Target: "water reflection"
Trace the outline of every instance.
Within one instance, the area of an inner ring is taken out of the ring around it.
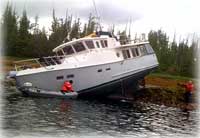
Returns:
[[[39,135],[58,136],[96,136],[123,137],[150,137],[161,136],[165,137],[174,136],[191,136],[193,137],[197,135],[197,112],[191,111],[189,117],[186,112],[182,112],[180,109],[169,107],[146,103],[133,103],[115,102],[107,100],[98,101],[94,100],[80,100],[82,99],[74,100],[51,99],[22,97],[20,93],[14,89],[7,88],[3,96],[4,100],[3,117],[3,128],[5,131],[5,135],[9,136],[16,136],[29,135],[38,137]]]

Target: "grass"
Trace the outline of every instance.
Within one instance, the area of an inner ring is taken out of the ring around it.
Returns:
[[[2,70],[6,73],[7,73],[12,70],[14,70],[14,63],[12,62],[20,60],[28,59],[29,58],[21,57],[17,57],[7,56],[3,56],[2,58],[1,56],[1,61],[3,65],[2,68]]]
[[[190,80],[194,80],[194,78],[193,78],[182,76],[171,75],[166,73],[152,73],[147,76],[152,77],[157,77],[169,79],[176,80],[183,80],[187,81]]]

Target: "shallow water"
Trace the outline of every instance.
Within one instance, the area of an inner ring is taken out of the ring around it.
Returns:
[[[196,137],[198,132],[198,128],[197,111],[191,111],[189,115],[177,108],[168,107],[160,105],[143,103],[138,103],[115,102],[107,100],[69,100],[41,98],[23,97],[20,92],[15,89],[15,87],[6,87],[3,93],[3,110],[2,114],[3,128],[3,135],[9,137],[28,137],[26,136],[38,137],[42,136],[49,137],[89,137],[129,137],[133,138],[144,137]]]

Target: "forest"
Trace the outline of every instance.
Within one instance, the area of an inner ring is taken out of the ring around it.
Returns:
[[[85,36],[95,31],[96,29],[96,24],[95,17],[91,14],[89,14],[87,23],[83,23],[80,18],[74,18],[72,14],[66,13],[66,18],[57,18],[55,15],[55,10],[52,11],[52,17],[51,28],[48,30],[44,27],[40,30],[38,21],[40,16],[35,16],[35,21],[32,23],[28,17],[25,9],[20,17],[17,13],[12,6],[13,5],[7,4],[1,19],[1,24],[3,36],[3,42],[4,56],[21,57],[29,58],[36,57],[48,56],[53,54],[52,49],[64,42],[70,41],[74,38],[80,38]],[[172,42],[169,41],[169,37],[164,31],[160,29],[161,30],[151,30],[148,34],[148,39],[156,54],[159,62],[159,67],[157,72],[166,73],[173,75],[177,75],[191,77],[195,77],[195,66],[198,61],[195,52],[198,48],[197,46],[197,42],[193,40],[190,44],[188,39],[179,40],[181,41],[177,42],[175,36]],[[125,30],[117,32],[121,40],[124,36],[128,37]],[[113,32],[115,31],[113,27]]]

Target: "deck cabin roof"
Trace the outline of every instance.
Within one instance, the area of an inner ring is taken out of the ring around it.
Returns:
[[[139,45],[148,44],[150,42],[146,41],[144,42],[140,42],[128,44],[122,45],[122,47],[127,47]]]
[[[76,43],[85,41],[89,40],[93,40],[91,41],[96,40],[104,40],[108,38],[102,37],[85,37],[83,38],[78,39],[71,41],[70,41],[66,43],[64,43],[58,46],[51,51],[56,52],[64,48],[65,47],[73,45],[71,44],[76,44]]]

